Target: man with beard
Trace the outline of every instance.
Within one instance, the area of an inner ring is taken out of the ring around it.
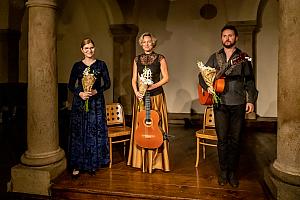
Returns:
[[[235,46],[238,39],[238,31],[233,25],[225,25],[221,31],[221,39],[223,48],[217,52],[211,55],[206,65],[217,69],[217,76],[220,76],[225,79],[225,87],[223,92],[217,95],[222,99],[218,104],[214,103],[214,114],[216,129],[218,140],[217,144],[220,170],[218,181],[219,185],[224,186],[228,182],[233,187],[238,187],[239,183],[237,173],[240,154],[240,140],[244,125],[245,113],[249,113],[254,111],[254,105],[257,99],[258,92],[255,85],[254,77],[251,62],[243,59],[244,53]],[[200,72],[199,75],[199,84],[211,94],[213,90],[213,88],[207,86]],[[235,65],[229,65],[228,63],[235,60],[241,60]]]

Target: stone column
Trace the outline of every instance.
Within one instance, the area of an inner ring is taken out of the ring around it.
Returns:
[[[28,95],[27,136],[27,151],[21,156],[21,164],[14,166],[11,170],[11,191],[16,192],[46,195],[50,195],[49,191],[50,187],[50,181],[61,173],[66,167],[65,152],[59,147],[58,122],[58,96],[57,77],[56,54],[56,30],[55,26],[56,4],[56,0],[28,0],[27,4],[29,16],[28,51]]]
[[[122,104],[124,108],[125,114],[129,115],[132,113],[133,95],[133,91],[131,85],[132,68],[133,60],[136,54],[136,38],[138,31],[138,26],[131,24],[117,24],[109,26],[113,37],[113,43],[114,47],[113,52],[113,101],[118,102]]]
[[[257,29],[257,25],[256,21],[232,21],[227,23],[234,25],[237,29],[239,34],[239,38],[237,44],[238,48],[242,49],[241,50],[246,52],[252,59],[252,63],[255,77],[256,77],[256,39]],[[257,113],[253,112],[252,113],[246,114],[246,118],[249,119],[256,119],[256,114]]]
[[[299,199],[300,195],[300,97],[299,88],[300,84],[299,80],[300,74],[300,35],[299,37],[300,27],[299,23],[300,17],[300,1],[296,0],[285,1],[283,0],[279,0],[279,43],[278,96],[278,119],[277,142],[277,158],[271,166],[269,171],[266,171],[265,179],[274,196],[280,200],[290,200]]]

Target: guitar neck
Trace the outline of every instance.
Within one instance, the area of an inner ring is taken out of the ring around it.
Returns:
[[[227,62],[225,65],[225,67],[221,68],[217,73],[215,79],[219,79],[232,65],[231,61]]]
[[[222,75],[225,75],[223,74],[232,67],[237,65],[243,62],[247,61],[251,61],[251,58],[247,56],[246,55],[248,54],[241,52],[243,53],[241,53],[236,57],[232,59],[230,59],[226,64],[225,62],[225,66],[220,69],[217,73],[215,79],[219,79]]]
[[[151,107],[150,92],[146,91],[145,98],[145,102],[146,118],[146,122],[152,121],[151,120],[151,115],[150,113]]]

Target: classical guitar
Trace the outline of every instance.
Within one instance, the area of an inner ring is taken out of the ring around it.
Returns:
[[[145,98],[145,110],[142,110],[137,113],[137,124],[138,122],[137,128],[134,135],[134,140],[137,145],[143,148],[158,148],[162,145],[163,141],[163,134],[159,126],[160,116],[158,112],[150,109],[151,105],[150,100],[150,93],[146,91]]]
[[[216,93],[221,93],[224,91],[225,85],[225,79],[224,74],[231,69],[237,65],[243,62],[247,61],[251,61],[251,59],[252,58],[248,57],[246,53],[241,53],[236,57],[230,60],[222,69],[217,72],[213,86],[215,90]],[[198,92],[199,100],[200,104],[205,105],[212,105],[213,103],[213,98],[212,94],[209,93],[198,84]]]
[[[209,93],[198,84],[198,92],[199,100],[200,104],[205,105],[212,105],[213,103],[213,98],[212,94]],[[225,79],[224,77],[220,77],[220,78],[214,81],[214,86],[213,84],[216,93],[220,93],[224,91],[225,83]]]

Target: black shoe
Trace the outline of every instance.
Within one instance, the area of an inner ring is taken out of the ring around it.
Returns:
[[[218,181],[219,185],[223,186],[227,184],[227,171],[221,171],[220,176],[219,174]]]
[[[80,175],[80,171],[77,169],[73,169],[72,174],[72,179],[77,179]]]
[[[101,164],[101,166],[99,167],[104,168],[108,168],[109,167],[109,163],[105,164]]]
[[[96,175],[96,171],[94,170],[92,170],[88,172],[89,175],[94,176]]]
[[[235,173],[234,172],[230,172],[228,176],[228,180],[230,185],[234,188],[237,188],[239,185],[239,181]]]

